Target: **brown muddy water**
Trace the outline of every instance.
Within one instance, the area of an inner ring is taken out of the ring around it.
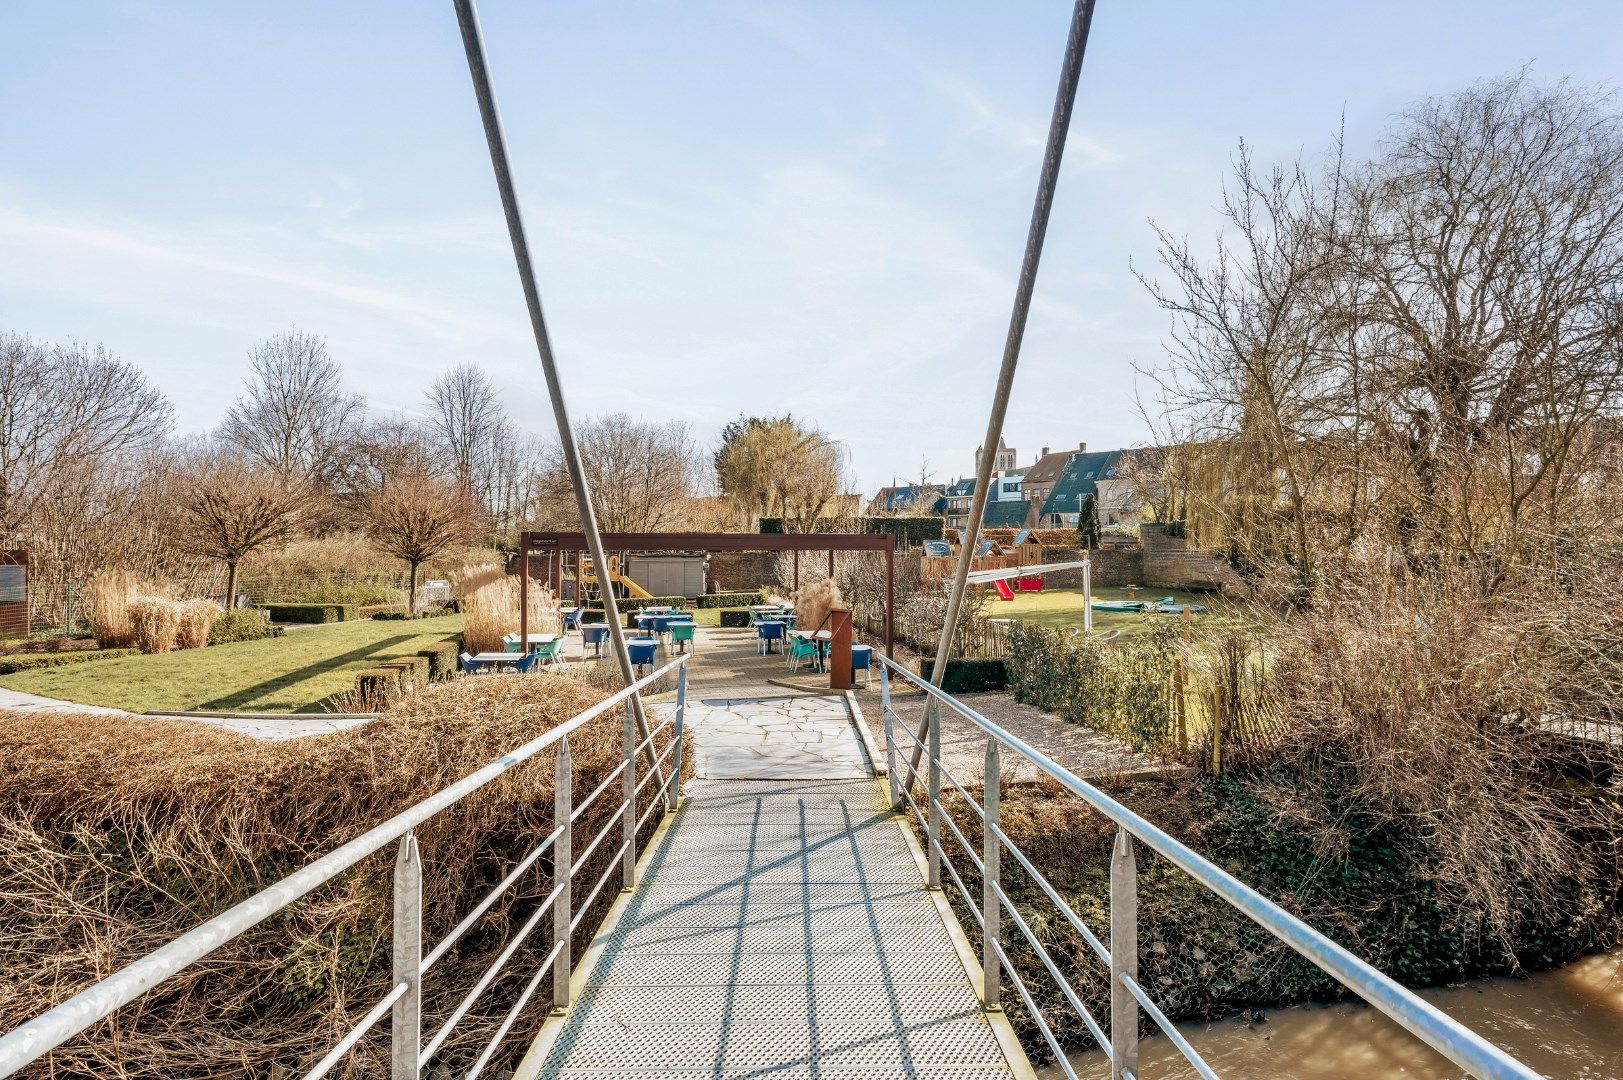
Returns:
[[[1612,1080],[1623,1076],[1623,950],[1591,957],[1523,979],[1487,979],[1449,988],[1421,991],[1420,995],[1552,1080]],[[1354,1003],[1297,1006],[1269,1011],[1262,1022],[1248,1024],[1241,1019],[1179,1027],[1211,1067],[1226,1080],[1368,1080],[1390,1077],[1449,1080],[1466,1074],[1373,1009]],[[1142,1040],[1140,1075],[1147,1080],[1179,1080],[1196,1075],[1169,1041],[1159,1035]],[[1071,1058],[1082,1080],[1109,1078],[1108,1062],[1095,1050]],[[1056,1066],[1038,1071],[1045,1080],[1063,1075]]]

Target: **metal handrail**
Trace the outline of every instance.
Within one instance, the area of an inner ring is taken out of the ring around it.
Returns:
[[[1112,860],[1110,949],[1105,953],[1111,966],[1111,1028],[1108,1043],[1100,1042],[1112,1061],[1112,1078],[1137,1074],[1138,1009],[1143,1008],[1203,1076],[1214,1075],[1151,1000],[1137,979],[1136,865],[1131,840],[1139,840],[1422,1041],[1475,1076],[1495,1080],[1537,1080],[1539,1074],[1176,839],[1013,734],[889,658],[880,655],[882,708],[887,759],[902,752],[894,732],[898,719],[891,705],[891,673],[931,697],[929,740],[911,739],[930,763],[927,779],[912,767],[903,781],[890,769],[892,806],[900,811],[905,801],[927,833],[931,886],[940,886],[939,863],[946,858],[938,823],[942,817],[939,706],[949,708],[989,736],[988,765],[995,766],[998,746],[1014,751],[1117,826],[1117,844]],[[994,851],[1008,849],[1068,919],[1080,929],[1080,920],[1001,828],[995,816],[976,807],[984,823],[987,854],[979,862],[997,867]],[[974,914],[990,938],[985,954],[1008,962],[999,937],[999,905],[1008,906],[1008,897],[999,886],[986,889],[985,912]],[[983,802],[988,809],[996,806],[1001,779],[997,767],[987,769]],[[988,964],[982,1002],[995,1007],[997,974]],[[908,790],[917,778],[928,793],[923,813]],[[1009,974],[1030,1009],[1035,1007],[1012,969]],[[1046,1037],[1050,1027],[1040,1014],[1033,1016]],[[1098,952],[1102,943],[1089,931],[1089,943]]]
[[[555,821],[562,822],[520,861],[528,865],[556,843],[556,876],[564,879],[538,910],[543,911],[569,896],[568,881],[596,847],[596,840],[577,861],[568,856],[575,815],[571,807],[569,736],[593,720],[625,705],[625,758],[612,774],[624,778],[624,801],[611,817],[626,820],[626,837],[614,855],[629,869],[635,857],[635,834],[628,811],[637,790],[634,751],[649,745],[663,723],[638,746],[631,706],[643,690],[675,669],[678,679],[672,748],[655,760],[675,753],[673,772],[657,792],[652,805],[673,809],[681,767],[688,655],[681,655],[576,715],[206,921],[0,1037],[0,1080],[46,1055],[61,1044],[395,841],[400,849],[396,865],[394,926],[396,975],[384,997],[333,1048],[307,1076],[321,1076],[394,1005],[394,1076],[416,1076],[423,1061],[417,1017],[422,975],[518,875],[513,872],[423,960],[420,941],[420,872],[413,829],[549,747],[558,747]],[[567,986],[568,939],[557,943],[540,970],[563,964],[562,985]],[[561,922],[574,930],[612,872],[612,863],[583,905]],[[512,954],[510,949],[485,974],[487,981]],[[450,1030],[448,1023],[431,1045],[436,1050]]]

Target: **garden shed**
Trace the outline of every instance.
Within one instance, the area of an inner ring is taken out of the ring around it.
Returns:
[[[703,553],[660,553],[656,554],[629,554],[626,559],[624,573],[653,595],[669,597],[679,596],[693,598],[704,594],[706,590],[706,566],[707,556]]]

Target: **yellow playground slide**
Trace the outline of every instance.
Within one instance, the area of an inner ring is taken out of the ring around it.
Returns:
[[[651,599],[653,595],[632,579],[621,573],[619,556],[611,554],[608,558],[609,566],[608,580],[623,586],[630,597],[638,599]],[[580,564],[580,576],[582,584],[595,585],[598,580],[590,558],[582,558]]]

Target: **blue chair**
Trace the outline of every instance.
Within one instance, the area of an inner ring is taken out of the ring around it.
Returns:
[[[482,672],[484,668],[483,662],[476,661],[470,653],[463,651],[459,657],[459,662],[462,670],[467,673],[472,674],[476,674]]]
[[[630,639],[627,643],[627,651],[632,664],[640,672],[644,665],[651,669],[656,660],[658,644],[657,639]]]
[[[584,612],[582,608],[577,608],[573,611],[564,613],[563,620],[563,627],[566,632],[576,630],[579,628]]]
[[[608,638],[609,628],[606,624],[591,624],[582,626],[583,645],[593,645],[595,656],[601,656],[603,643]]]
[[[530,652],[509,666],[512,671],[519,674],[528,674],[540,659],[540,652]]]
[[[853,644],[851,650],[851,657],[853,677],[858,670],[863,671],[865,688],[871,688],[872,670],[873,665],[872,660],[873,649],[869,646]]]
[[[768,655],[774,651],[773,642],[783,640],[785,635],[786,625],[783,621],[775,620],[763,620],[756,623],[756,631],[758,635],[761,655]]]

